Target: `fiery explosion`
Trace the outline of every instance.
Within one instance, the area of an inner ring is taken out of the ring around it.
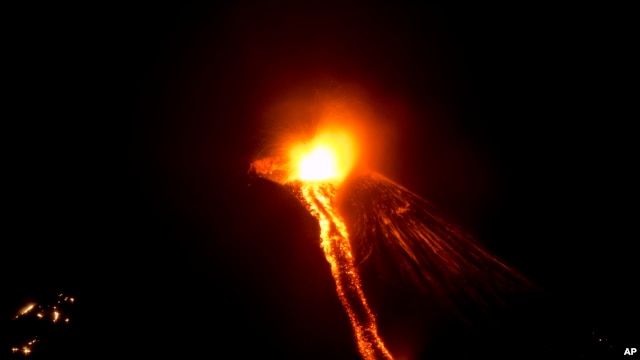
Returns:
[[[294,166],[293,176],[292,180],[298,179],[304,181],[342,181],[352,168],[354,160],[354,143],[346,133],[328,132],[320,135],[307,144],[299,144],[294,147],[290,154],[291,161]]]

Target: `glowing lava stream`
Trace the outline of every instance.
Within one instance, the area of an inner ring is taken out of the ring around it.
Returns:
[[[321,245],[327,259],[330,264],[338,295],[343,305],[346,310],[355,333],[359,351],[364,359],[393,359],[378,334],[375,318],[368,305],[361,287],[361,282],[354,264],[348,234],[345,223],[335,211],[332,204],[337,189],[335,185],[330,182],[303,182],[300,189],[302,198],[312,215],[318,219],[320,226]]]
[[[367,303],[353,259],[349,237],[345,223],[334,208],[333,203],[337,190],[337,186],[351,168],[354,155],[353,146],[349,137],[343,133],[322,133],[310,144],[294,147],[291,154],[291,161],[298,170],[291,173],[290,185],[299,184],[299,188],[294,191],[313,216],[319,221],[320,229],[321,246],[330,265],[333,278],[336,284],[337,293],[348,315],[355,334],[359,352],[366,360],[393,359],[378,334],[375,318]]]

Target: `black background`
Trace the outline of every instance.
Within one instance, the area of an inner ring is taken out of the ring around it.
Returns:
[[[12,317],[23,302],[62,291],[78,298],[71,328],[38,356],[102,354],[157,355],[167,353],[215,357],[227,351],[239,358],[272,354],[287,358],[353,358],[350,330],[336,297],[329,271],[316,242],[312,218],[279,186],[246,178],[247,165],[260,152],[262,120],[268,107],[292,94],[309,98],[315,91],[338,86],[360,89],[391,130],[389,147],[378,170],[440,206],[448,216],[479,237],[487,247],[526,274],[549,293],[551,301],[544,305],[545,320],[531,325],[551,352],[590,357],[621,355],[625,347],[638,346],[635,270],[636,161],[635,112],[631,112],[630,20],[625,9],[585,7],[386,5],[356,2],[297,5],[250,3],[229,5],[29,6],[8,8],[4,43],[3,150],[3,240],[2,311],[8,331],[16,331]],[[441,358],[472,357],[506,346],[499,337],[476,351],[470,338],[452,332],[440,345]]]

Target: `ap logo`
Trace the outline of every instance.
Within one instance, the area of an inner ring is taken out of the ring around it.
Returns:
[[[637,349],[635,348],[626,348],[624,352],[624,355],[634,355],[637,351]]]

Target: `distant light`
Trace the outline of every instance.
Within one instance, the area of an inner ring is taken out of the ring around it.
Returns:
[[[31,311],[35,306],[36,304],[34,303],[29,305],[28,305],[25,307],[20,311],[18,316],[16,316],[16,318],[20,316],[24,315]]]

